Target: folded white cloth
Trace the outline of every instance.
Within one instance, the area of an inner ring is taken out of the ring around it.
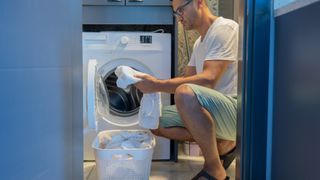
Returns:
[[[159,118],[161,115],[161,96],[159,92],[154,93],[144,94],[141,100],[140,104],[140,108],[138,116],[139,116],[139,125],[144,128],[151,129],[157,129],[159,124]],[[130,67],[126,66],[118,66],[115,71],[115,75],[116,74],[118,78],[116,83],[118,87],[125,89],[130,85],[136,83],[140,81],[142,81],[142,79],[134,77],[134,75],[141,74],[146,74],[135,70]]]

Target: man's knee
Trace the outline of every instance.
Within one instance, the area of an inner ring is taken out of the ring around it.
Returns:
[[[175,102],[177,105],[181,104],[188,105],[192,104],[192,101],[196,100],[196,98],[195,94],[192,89],[187,85],[183,84],[183,85],[178,86],[175,91],[174,98],[175,96]]]
[[[152,133],[153,134],[157,136],[163,136],[161,132],[161,127],[157,128],[159,129],[150,129],[150,130]]]

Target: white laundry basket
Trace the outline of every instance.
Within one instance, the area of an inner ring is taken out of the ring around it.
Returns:
[[[148,180],[150,175],[151,164],[154,146],[155,146],[155,139],[153,135],[147,130],[107,130],[99,133],[93,142],[92,147],[94,151],[96,162],[97,171],[99,180]],[[99,137],[106,134],[111,135],[125,131],[128,132],[142,132],[147,134],[150,138],[150,146],[145,148],[133,148],[127,149],[115,148],[117,149],[100,148]]]

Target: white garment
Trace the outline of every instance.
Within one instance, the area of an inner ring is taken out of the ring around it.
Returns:
[[[151,129],[157,129],[159,124],[159,118],[161,115],[161,95],[159,92],[155,92],[157,93],[144,94],[141,100],[140,104],[140,108],[138,116],[139,116],[139,125],[144,128]],[[134,77],[134,75],[141,74],[146,74],[141,72],[134,70],[130,67],[126,66],[118,66],[115,71],[115,75],[116,74],[118,78],[116,83],[118,87],[125,89],[126,88],[130,85],[138,82],[142,80],[142,79]]]
[[[142,75],[146,74],[135,70],[130,67],[126,66],[118,66],[115,71],[115,73],[118,78],[116,82],[117,86],[123,89],[125,89],[130,85],[138,82],[142,80],[142,79],[134,77],[134,75]]]
[[[237,92],[237,77],[238,43],[238,36],[239,26],[235,21],[221,17],[218,17],[210,27],[202,41],[200,37],[196,40],[191,58],[187,66],[195,66],[197,74],[203,72],[203,65],[205,61],[210,60],[223,60],[234,61],[230,63],[225,72],[217,83],[214,89],[226,95],[236,96]]]
[[[139,126],[149,129],[157,129],[159,125],[159,118],[161,115],[161,97],[159,92],[156,93],[144,94],[141,100],[141,104],[138,116],[139,116]]]
[[[99,147],[103,149],[128,149],[141,148],[143,149],[152,147],[152,139],[147,133],[141,132],[131,132],[123,131],[114,134],[102,133],[98,135],[99,139]]]

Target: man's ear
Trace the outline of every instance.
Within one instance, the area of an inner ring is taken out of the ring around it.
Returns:
[[[205,0],[197,0],[197,3],[198,7],[202,7],[205,6],[206,3]]]

